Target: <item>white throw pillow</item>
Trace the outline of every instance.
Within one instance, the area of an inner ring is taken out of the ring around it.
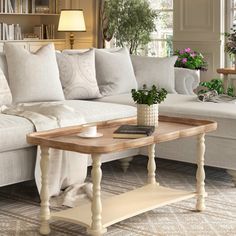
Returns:
[[[69,54],[64,52],[62,53],[57,53],[57,60],[59,68],[61,82],[66,99],[90,99],[97,98],[101,97],[98,86],[96,78],[95,61],[95,53],[93,49],[83,53],[76,52],[78,53]]]
[[[64,100],[64,96],[59,76],[59,73],[54,46],[53,44],[49,44],[39,49],[36,53],[32,53],[22,47],[16,45],[11,43],[6,43],[4,47],[6,55],[8,67],[9,81],[9,85],[11,90],[14,103],[27,102],[34,102],[51,101]]]
[[[8,105],[12,103],[12,97],[11,92],[8,85],[6,78],[1,68],[0,70],[0,105]]]
[[[137,89],[137,84],[133,68],[128,50],[125,48],[114,51],[110,51],[99,49],[95,49],[96,65],[96,70],[97,80],[100,91],[102,95],[106,96],[120,94],[125,93],[129,93],[133,88]]]
[[[151,57],[135,56],[131,56],[131,58],[136,78],[138,83],[138,88],[142,88],[143,84],[145,84],[149,87],[153,85],[153,84],[157,86],[159,87],[157,88],[164,88],[170,93],[176,93],[175,88],[174,66],[177,56],[161,58]]]

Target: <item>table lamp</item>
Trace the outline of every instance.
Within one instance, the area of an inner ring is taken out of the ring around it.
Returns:
[[[72,32],[85,32],[86,30],[85,22],[84,19],[83,10],[79,9],[71,10],[73,9],[67,9],[65,10],[61,10],[60,16],[59,20],[58,31],[65,32],[70,32],[70,43],[71,49],[73,49],[74,41],[74,33]]]

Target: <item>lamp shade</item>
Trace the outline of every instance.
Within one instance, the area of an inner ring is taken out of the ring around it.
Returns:
[[[86,28],[84,19],[83,10],[61,10],[59,22],[58,29],[58,31],[72,32],[79,31],[86,31]]]

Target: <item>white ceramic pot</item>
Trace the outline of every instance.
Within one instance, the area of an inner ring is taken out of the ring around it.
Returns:
[[[150,106],[149,106],[146,104],[137,104],[137,121],[138,125],[154,126],[157,127],[158,125],[158,104],[154,104]]]
[[[176,92],[182,94],[192,95],[196,94],[192,91],[195,89],[199,86],[200,78],[200,70],[192,70],[184,68],[179,68],[175,67],[175,86]]]

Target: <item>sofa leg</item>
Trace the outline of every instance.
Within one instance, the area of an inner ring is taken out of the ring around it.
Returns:
[[[227,170],[227,172],[230,176],[231,174],[232,180],[233,181],[235,188],[236,186],[236,170]]]
[[[127,157],[119,160],[122,168],[124,172],[126,172],[130,164],[130,163],[133,159],[133,157]]]

